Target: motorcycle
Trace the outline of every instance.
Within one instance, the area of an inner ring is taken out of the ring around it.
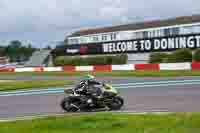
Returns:
[[[102,83],[102,87],[101,88],[102,94],[100,98],[96,98],[98,97],[97,94],[89,91],[87,94],[82,94],[82,92],[76,87],[71,89],[67,89],[64,91],[66,96],[64,98],[61,102],[61,107],[64,111],[69,112],[83,112],[98,111],[102,110],[104,111],[108,110],[106,111],[120,110],[124,104],[124,99],[120,96],[118,91],[111,85],[110,84]],[[99,88],[92,88],[92,90],[96,91],[96,89],[101,89]],[[79,87],[80,89],[80,84]]]

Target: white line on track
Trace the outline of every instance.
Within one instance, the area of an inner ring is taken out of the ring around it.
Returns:
[[[182,84],[186,85],[189,84],[187,85],[194,84],[200,84],[200,80],[178,80],[172,81],[168,80],[170,81],[164,81],[148,82],[138,82],[134,83],[118,84],[113,84],[113,86],[119,88],[136,87],[146,87],[157,86],[174,85],[182,85]],[[50,92],[48,93],[55,92],[61,92],[65,89],[70,88],[72,88],[68,86],[64,86],[62,87],[58,87],[46,89],[27,90],[14,91],[6,92],[0,92],[0,96],[3,95],[10,95],[14,94],[12,95],[20,94],[24,93],[28,95],[28,94],[32,94],[37,93],[35,94],[41,93],[43,94],[45,92]]]

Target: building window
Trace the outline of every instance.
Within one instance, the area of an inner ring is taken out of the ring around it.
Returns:
[[[89,36],[89,43],[93,42],[93,37],[91,36]]]
[[[143,33],[143,38],[148,38],[148,33],[149,32],[145,31]]]
[[[90,37],[86,36],[85,38],[84,36],[85,43],[89,43],[90,41]]]
[[[132,34],[132,38],[135,39],[136,39],[136,33],[134,31]]]
[[[93,39],[94,42],[98,42],[99,41],[98,36],[94,36]]]
[[[83,37],[79,38],[79,43],[87,43],[87,39],[86,41],[87,38],[86,37]]]
[[[107,41],[107,35],[102,35],[102,41]]]
[[[157,30],[154,30],[153,33],[153,37],[157,37],[158,35],[158,34]]]
[[[110,36],[111,39],[109,40],[116,40],[116,33],[112,33]]]
[[[73,39],[70,39],[70,43],[73,44]]]
[[[157,37],[160,37],[161,35],[161,30],[156,30],[157,34],[156,38]]]
[[[196,25],[198,26],[194,26],[193,31],[195,33],[200,33],[200,25]]]
[[[164,36],[170,36],[170,29],[164,29]]]
[[[68,39],[68,43],[71,44],[72,44],[72,43],[71,39]]]
[[[141,32],[137,32],[135,33],[136,35],[136,39],[140,39],[143,38],[143,33]]]
[[[150,39],[151,35],[151,32],[149,30],[148,32],[148,36]]]
[[[78,44],[79,42],[79,40],[77,39],[72,39],[72,44]]]
[[[174,33],[177,35],[179,35],[180,29],[179,27],[178,27],[174,29]]]
[[[164,30],[162,29],[158,30],[160,31],[160,37],[164,36]]]
[[[148,31],[148,37],[150,38],[154,37],[154,31]]]
[[[170,30],[170,35],[178,35],[179,33],[179,28],[177,26],[176,28],[172,28],[168,29]]]
[[[188,34],[192,33],[191,26],[186,26],[188,27],[181,27],[181,34]]]

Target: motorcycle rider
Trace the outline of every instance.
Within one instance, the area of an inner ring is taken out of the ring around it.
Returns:
[[[88,93],[96,93],[97,95],[101,95],[102,91],[101,93],[101,84],[102,86],[101,82],[98,82],[93,75],[87,74],[89,75],[84,76],[83,80],[81,81],[84,85],[85,83],[83,90],[84,91],[86,91]]]
[[[93,100],[90,102],[96,102],[100,99],[102,98],[102,92],[103,94],[102,87],[102,83],[97,81],[93,75],[87,74],[89,75],[84,76],[83,79],[76,88],[76,92],[77,90],[79,94],[82,94],[90,97]]]

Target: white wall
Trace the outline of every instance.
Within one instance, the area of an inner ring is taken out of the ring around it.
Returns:
[[[148,63],[149,57],[150,57],[150,53],[139,53],[137,54],[128,54],[128,64],[133,64],[144,63]]]

